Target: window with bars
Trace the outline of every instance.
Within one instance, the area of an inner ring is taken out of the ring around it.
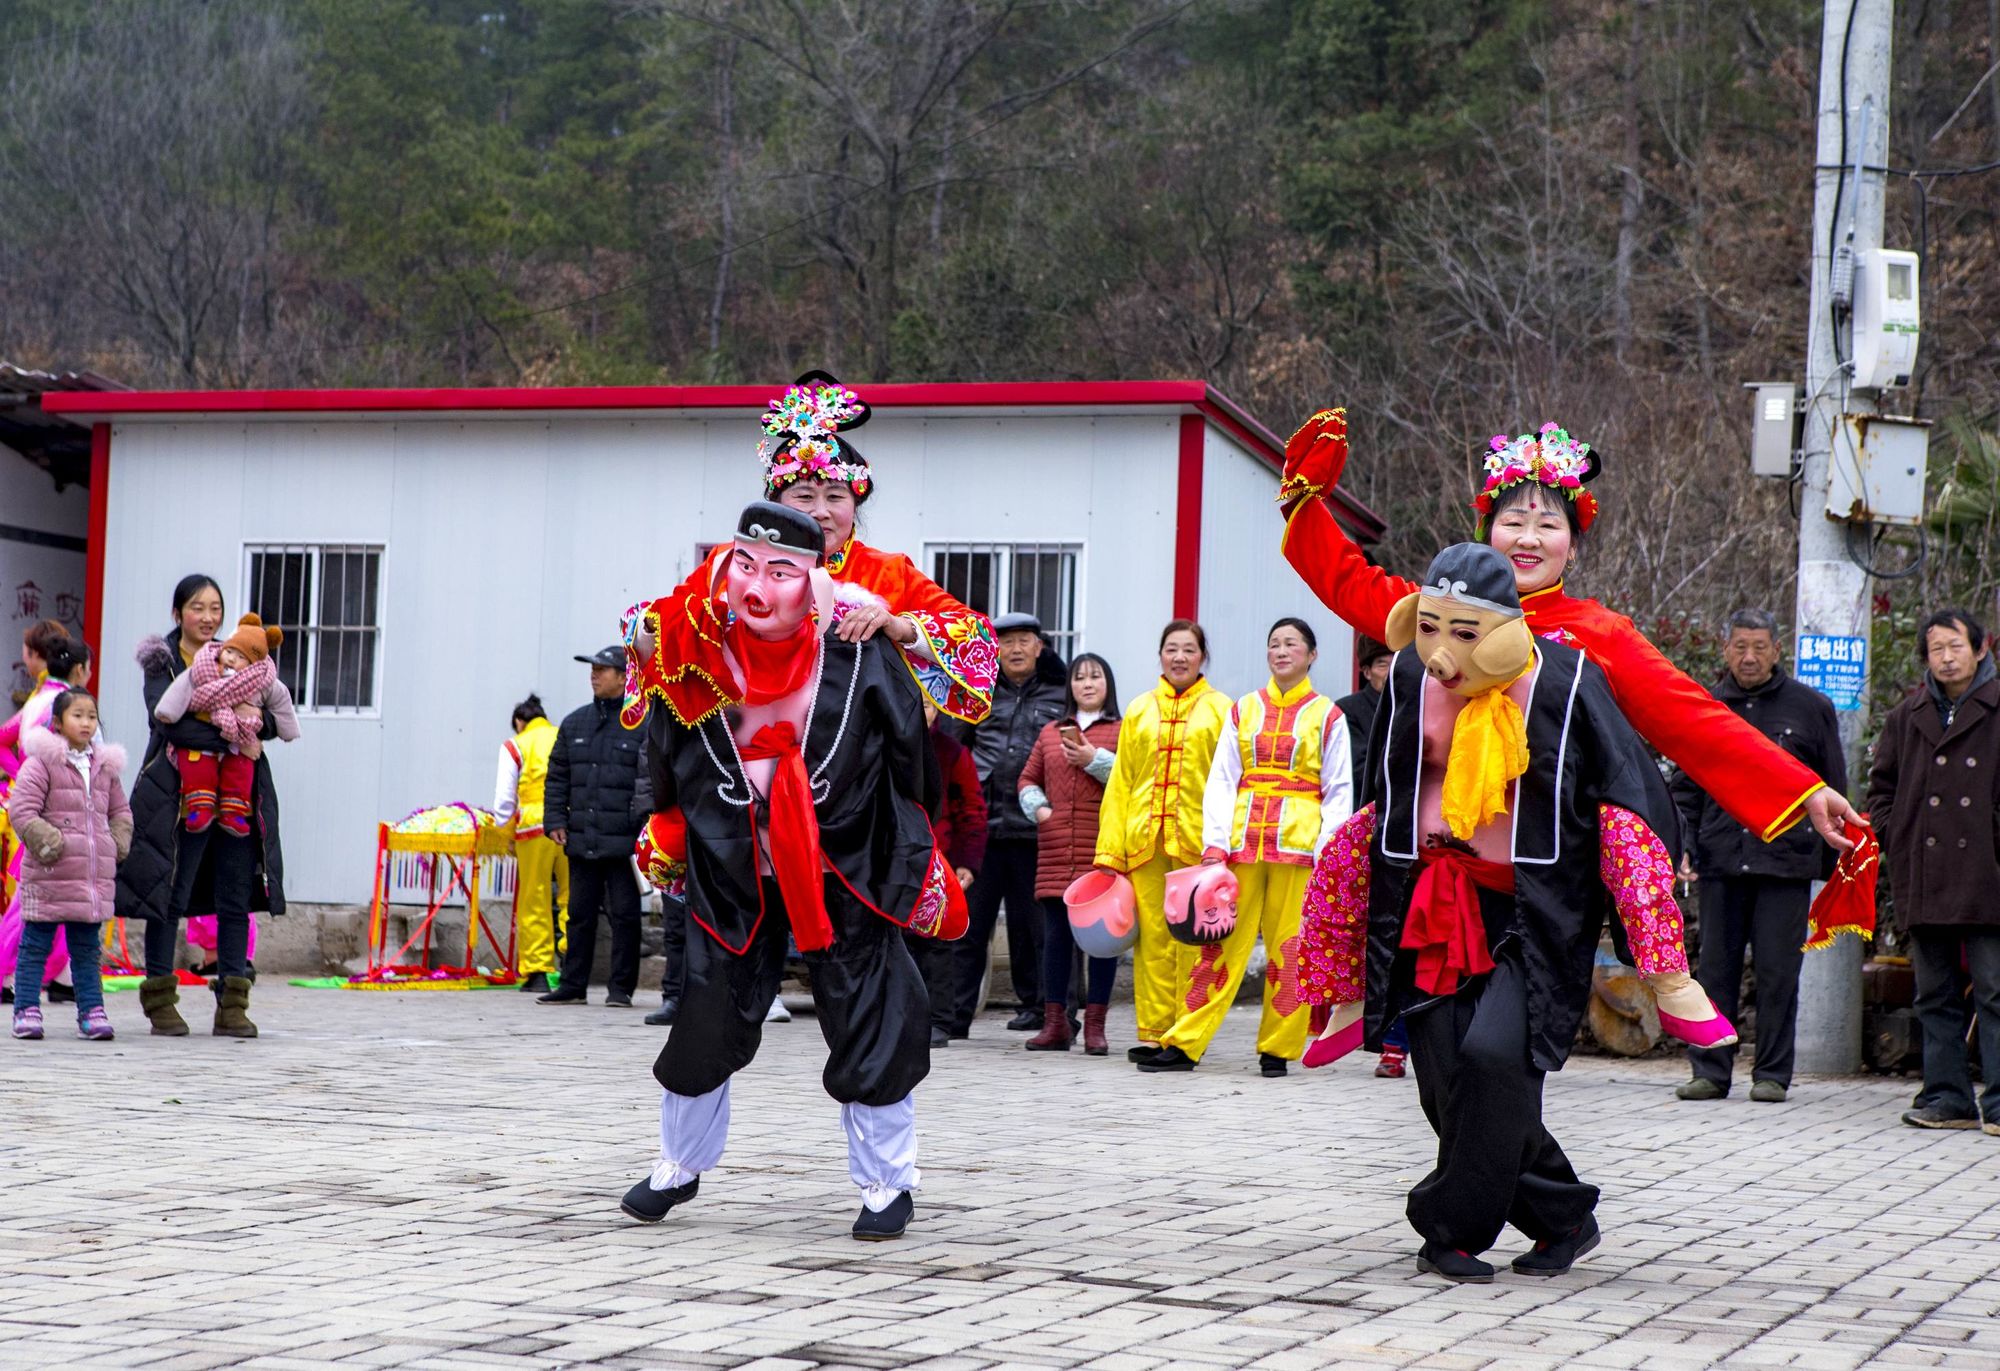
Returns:
[[[925,551],[933,580],[960,601],[991,616],[1014,611],[1034,614],[1059,653],[1067,660],[1079,649],[1082,633],[1079,608],[1081,544],[1070,543],[950,543],[927,543]]]
[[[323,714],[374,712],[378,707],[381,546],[342,544],[248,545],[245,558],[246,604],[266,622],[282,628],[285,638],[274,654],[278,673],[301,711]]]

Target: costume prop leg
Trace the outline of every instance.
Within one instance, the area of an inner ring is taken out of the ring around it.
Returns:
[[[1299,947],[1303,903],[1312,868],[1303,866],[1281,865],[1269,867],[1260,931],[1267,954],[1262,1014],[1257,1045],[1258,1052],[1294,1062],[1302,1056],[1309,1033],[1310,1011],[1303,998],[1299,969]]]
[[[850,1177],[861,1190],[863,1204],[872,1212],[882,1213],[902,1192],[919,1190],[922,1178],[916,1164],[917,1152],[914,1099],[908,1096],[888,1105],[842,1104],[841,1122],[848,1139]]]
[[[1181,987],[1180,1016],[1160,1040],[1164,1045],[1178,1048],[1197,1062],[1202,1058],[1236,998],[1251,951],[1257,940],[1263,908],[1270,889],[1270,863],[1254,863],[1231,868],[1239,883],[1236,924],[1231,933],[1220,942],[1189,949],[1192,954],[1190,972]]]
[[[650,1176],[648,1185],[655,1190],[667,1190],[686,1185],[701,1173],[715,1166],[724,1154],[729,1128],[729,1084],[727,1080],[702,1095],[690,1097],[663,1090],[660,1127],[661,1141],[660,1158]]]
[[[930,1069],[929,1006],[922,979],[899,928],[859,904],[836,879],[828,879],[824,899],[836,936],[831,949],[806,954],[817,1019],[830,1053],[822,1078],[827,1093],[840,1103],[888,1107],[906,1099]],[[691,1011],[684,1000],[683,1017]]]
[[[1165,878],[1170,864],[1164,852],[1157,852],[1147,863],[1129,873],[1136,899],[1139,931],[1134,953],[1134,991],[1137,1037],[1143,1043],[1160,1043],[1181,1014],[1181,946],[1166,928],[1164,909]]]
[[[1475,1255],[1489,1249],[1510,1220],[1536,1241],[1569,1235],[1593,1210],[1600,1192],[1578,1180],[1565,1155],[1541,1123],[1542,1074],[1529,1059],[1525,976],[1516,957],[1505,957],[1490,975],[1449,999],[1406,1016],[1422,1107],[1440,1137],[1437,1166],[1410,1193],[1406,1210],[1412,1226],[1430,1244]]]

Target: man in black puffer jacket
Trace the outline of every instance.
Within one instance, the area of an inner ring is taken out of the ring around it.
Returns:
[[[611,925],[611,953],[606,1005],[630,1008],[637,982],[640,942],[640,895],[632,867],[632,855],[640,827],[634,804],[641,757],[641,734],[625,728],[620,719],[625,653],[620,645],[575,659],[590,666],[593,700],[564,718],[550,756],[545,796],[545,833],[564,848],[570,864],[571,892],[566,949],[559,988],[537,1001],[544,1004],[584,1004],[596,943],[597,917],[602,910]]]

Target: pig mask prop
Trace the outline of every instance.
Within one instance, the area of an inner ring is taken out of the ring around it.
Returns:
[[[815,572],[823,559],[824,538],[815,521],[785,506],[759,501],[744,509],[724,573],[727,600],[736,618],[752,635],[765,640],[784,640],[796,634],[816,606],[817,590]]]

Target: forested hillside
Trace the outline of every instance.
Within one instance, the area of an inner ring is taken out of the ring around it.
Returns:
[[[11,0],[0,13],[0,355],[32,365],[90,366],[139,386],[395,385],[774,380],[823,364],[854,381],[1189,375],[1210,378],[1281,428],[1326,402],[1351,406],[1357,454],[1349,482],[1396,525],[1384,560],[1407,567],[1465,529],[1456,508],[1487,436],[1557,418],[1605,452],[1607,516],[1580,580],[1698,658],[1691,632],[1746,599],[1789,612],[1792,538],[1784,488],[1750,481],[1744,382],[1802,372],[1820,7],[1802,0],[271,0]],[[1882,586],[1898,616],[1937,596],[1994,602],[1996,448],[1984,437],[2000,404],[2000,176],[1894,177],[1889,188],[1890,242],[1923,247],[1926,325],[1919,382],[1892,405],[1944,420],[1931,460],[1950,512],[1916,578]],[[1892,158],[1899,172],[1973,166],[2000,158],[2000,0],[1905,0],[1899,4]]]

